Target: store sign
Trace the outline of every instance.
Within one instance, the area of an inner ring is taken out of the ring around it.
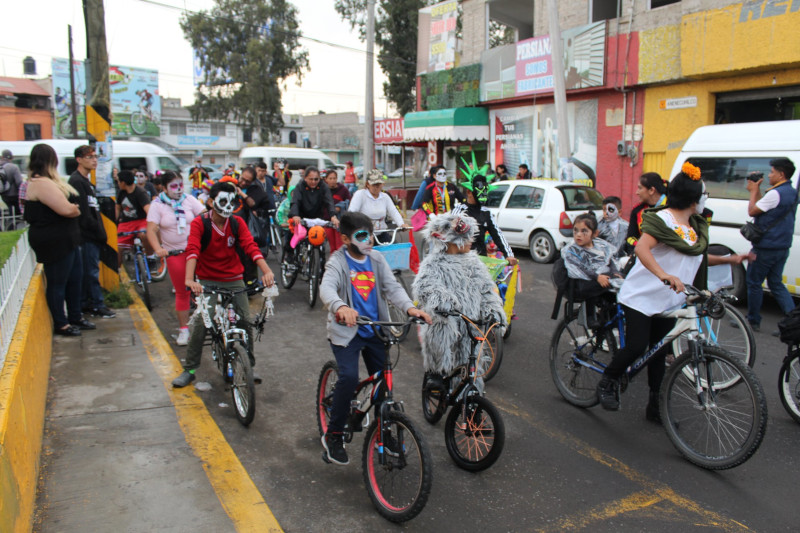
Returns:
[[[211,129],[210,124],[194,123],[186,123],[186,134],[189,136],[211,136]]]
[[[427,162],[429,167],[436,166],[438,163],[438,150],[437,141],[428,141],[427,148]]]
[[[429,71],[436,71],[449,69],[455,67],[456,47],[456,31],[458,12],[458,1],[450,0],[430,7],[430,32]]]
[[[697,107],[697,103],[698,101],[696,96],[689,96],[689,97],[666,99],[660,100],[659,104],[659,108],[665,110],[681,109],[688,108],[692,108]]]
[[[550,36],[545,36],[524,40],[517,43],[516,62],[516,96],[552,91],[554,86],[552,66]]]
[[[373,127],[374,142],[378,144],[382,144],[403,143],[403,118],[394,118],[396,119],[375,120]]]

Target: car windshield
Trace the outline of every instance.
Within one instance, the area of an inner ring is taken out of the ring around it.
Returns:
[[[559,188],[563,196],[566,210],[577,210],[602,209],[602,205],[603,197],[601,193],[594,188],[582,186],[565,186]]]

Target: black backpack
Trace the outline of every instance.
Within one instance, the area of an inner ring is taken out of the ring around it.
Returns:
[[[203,225],[203,232],[201,236],[201,252],[206,250],[210,242],[212,233],[211,220],[211,211],[201,214],[201,218]],[[238,217],[234,215],[229,218],[231,226],[232,232],[236,241],[236,247],[239,248],[238,238],[239,232],[239,224]]]
[[[800,344],[800,305],[788,313],[778,324],[781,342],[792,346]]]
[[[6,195],[12,188],[12,184],[6,173],[6,166],[4,163],[0,168],[0,194]]]

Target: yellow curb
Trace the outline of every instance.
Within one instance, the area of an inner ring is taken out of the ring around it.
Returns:
[[[282,529],[246,470],[240,462],[203,403],[192,387],[172,389],[171,382],[182,370],[179,360],[158,328],[138,295],[134,292],[134,302],[130,308],[134,324],[139,333],[150,360],[162,381],[176,410],[178,421],[189,445],[202,461],[205,472],[223,507],[233,523],[237,531],[282,532]],[[121,270],[121,283],[129,283],[127,275]]]

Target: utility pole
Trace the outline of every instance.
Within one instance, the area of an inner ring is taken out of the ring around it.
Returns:
[[[565,167],[568,159],[571,155],[569,136],[569,128],[567,114],[567,107],[565,87],[564,59],[558,11],[557,0],[547,0],[549,18],[551,49],[551,59],[554,81],[554,97],[556,109],[558,139],[559,169]]]
[[[72,44],[72,26],[68,24],[68,49],[70,81],[70,102],[71,124],[71,135],[73,139],[77,139],[77,112],[75,88],[74,69],[74,60]]]
[[[374,114],[374,95],[373,82],[374,60],[374,52],[375,0],[367,0],[367,14],[366,35],[367,39],[366,70],[366,98],[365,121],[365,132],[364,155],[363,167],[365,176],[374,167],[374,141],[373,136]]]

